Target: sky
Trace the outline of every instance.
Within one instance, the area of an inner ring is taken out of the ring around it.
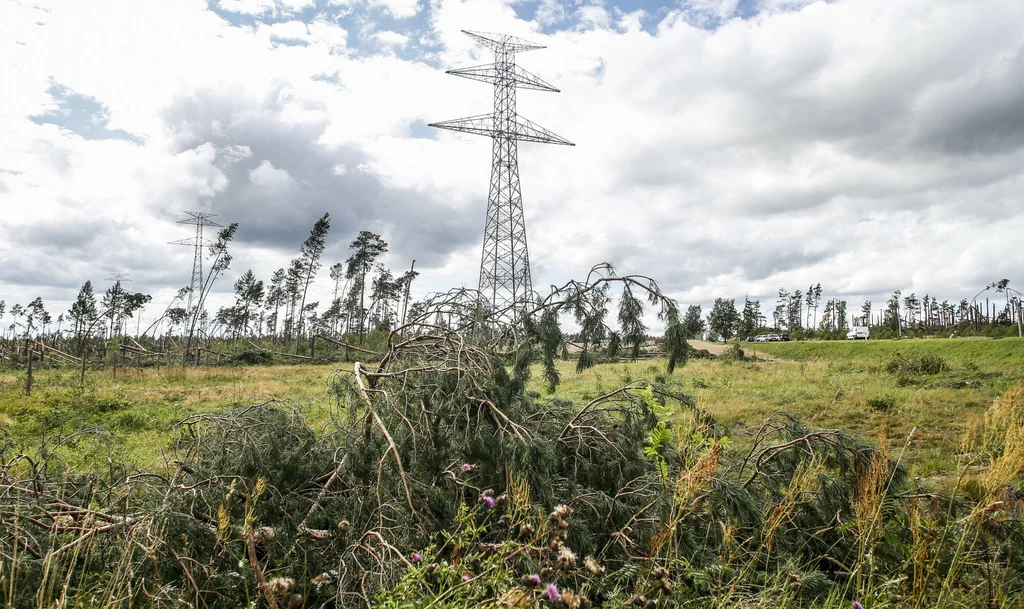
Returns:
[[[682,304],[707,304],[719,297],[760,299],[769,312],[780,286],[794,291],[820,282],[824,299],[843,298],[854,311],[866,297],[878,308],[893,289],[959,301],[1001,277],[1024,286],[1024,4],[1018,0],[680,0],[171,0],[0,0],[0,296],[9,306],[41,296],[53,316],[66,311],[84,280],[104,290],[116,272],[128,275],[130,289],[154,295],[144,315],[154,319],[191,276],[192,250],[168,242],[193,236],[179,221],[186,211],[214,213],[219,223],[239,222],[230,271],[216,283],[209,308],[230,304],[233,281],[249,268],[264,280],[294,257],[316,219],[327,211],[332,222],[323,269],[308,298],[328,304],[332,287],[326,267],[349,256],[348,246],[360,230],[377,231],[391,246],[385,263],[398,275],[417,261],[413,296],[477,283],[491,148],[486,138],[431,129],[427,123],[491,111],[491,86],[443,74],[448,69],[491,62],[491,53],[460,32],[464,29],[513,34],[548,47],[517,55],[518,64],[561,89],[560,93],[521,91],[519,114],[576,143],[575,148],[520,143],[519,163],[535,289],[583,278],[594,263],[613,262],[620,273],[648,274]]]

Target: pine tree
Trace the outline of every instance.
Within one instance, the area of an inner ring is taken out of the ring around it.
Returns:
[[[304,266],[301,259],[297,258],[291,261],[286,273],[284,284],[284,294],[288,304],[288,310],[284,325],[285,341],[288,342],[297,332],[297,318]]]
[[[87,337],[87,330],[98,318],[96,299],[91,281],[87,280],[81,287],[75,302],[69,311],[69,316],[72,321],[74,334],[80,357],[84,348],[84,342]]]
[[[204,307],[205,301],[217,278],[230,267],[232,257],[227,248],[233,239],[238,227],[238,223],[232,223],[218,232],[217,240],[207,246],[207,255],[212,261],[209,272],[206,277],[198,295],[194,295],[196,305],[194,310],[189,312],[191,316],[189,323],[189,328],[183,358],[187,358],[191,351],[196,329],[200,322],[205,326],[208,314]]]
[[[739,336],[746,337],[754,335],[760,324],[760,309],[759,301],[751,301],[745,297],[744,306],[740,323],[740,329]]]
[[[711,311],[708,316],[708,328],[711,333],[719,338],[724,342],[733,336],[738,324],[740,317],[735,308],[735,303],[734,299],[717,298],[714,303]]]
[[[353,293],[358,288],[359,299],[358,304],[359,334],[360,344],[362,344],[366,328],[365,288],[367,275],[372,268],[377,259],[388,251],[388,244],[378,235],[369,231],[360,231],[357,237],[349,246],[353,253],[346,261],[346,279],[354,282],[352,286]],[[355,298],[349,298],[351,302]]]
[[[268,316],[267,325],[267,330],[273,339],[277,334],[280,329],[279,317],[280,307],[284,300],[284,292],[285,270],[282,268],[277,270],[272,274],[270,286],[265,302],[265,306],[268,313],[273,306],[273,313]]]
[[[773,314],[776,331],[781,331],[785,325],[788,330],[788,312],[791,298],[789,292],[784,288],[780,288],[778,292],[778,299]]]
[[[234,284],[236,303],[234,307],[236,321],[233,327],[237,336],[248,332],[251,311],[260,306],[264,296],[264,284],[262,280],[257,280],[252,270],[247,270]]]
[[[817,314],[818,308],[820,304],[822,295],[822,288],[820,282],[813,287],[812,293],[812,302],[814,310],[814,325],[817,325]],[[811,327],[814,328],[813,324]]]
[[[41,297],[38,297],[30,302],[27,308],[25,338],[29,337],[31,331],[48,322],[49,314],[45,309]]]
[[[320,259],[326,247],[326,237],[330,228],[330,216],[326,212],[314,225],[307,240],[302,245],[300,251],[300,258],[304,277],[301,302],[299,310],[298,335],[301,336],[304,330],[302,326],[303,316],[305,312],[306,300],[308,289],[313,277],[321,266]],[[298,337],[296,343],[296,353],[298,350]]]
[[[790,297],[787,310],[787,324],[791,332],[802,327],[802,310],[803,302],[802,298],[803,294],[800,290],[796,290]]]
[[[899,335],[902,335],[902,323],[900,317],[900,302],[901,290],[895,290],[887,303],[885,314],[885,324],[890,325],[897,331]]]
[[[683,331],[683,337],[686,339],[701,339],[705,329],[705,322],[702,316],[701,305],[689,305],[681,323]]]
[[[812,325],[811,318],[812,309],[815,309],[815,299],[814,295],[815,293],[813,284],[808,289],[805,295],[806,315],[804,322],[808,328],[813,329],[815,325]]]

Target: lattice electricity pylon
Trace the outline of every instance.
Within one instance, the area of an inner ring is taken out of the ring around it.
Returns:
[[[217,215],[215,214],[196,212],[182,212],[190,217],[176,223],[181,224],[195,225],[196,233],[194,238],[185,239],[169,242],[170,244],[194,246],[194,261],[186,311],[191,315],[194,299],[197,304],[203,284],[202,255],[203,246],[210,242],[203,237],[204,227],[220,227],[222,226],[208,219]]]
[[[128,274],[124,273],[118,273],[114,272],[106,279],[113,282],[120,283],[131,282],[132,280],[128,278]]]
[[[532,284],[517,158],[517,142],[524,141],[574,146],[572,142],[516,115],[516,88],[555,92],[559,89],[515,65],[515,53],[546,47],[511,36],[462,30],[465,34],[494,51],[496,62],[486,65],[450,70],[445,73],[494,84],[494,106],[493,113],[428,124],[432,127],[492,137],[492,165],[479,280],[479,291],[500,318],[516,323],[532,295]]]

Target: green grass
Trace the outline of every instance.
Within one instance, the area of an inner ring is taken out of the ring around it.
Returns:
[[[847,429],[862,437],[902,447],[910,437],[906,458],[913,474],[924,478],[948,476],[956,472],[960,439],[981,417],[992,400],[1012,386],[1024,383],[1024,340],[986,339],[760,343],[755,348],[772,359],[742,362],[694,360],[667,376],[664,361],[605,364],[576,375],[573,362],[558,362],[562,383],[555,395],[583,403],[638,378],[676,382],[730,428],[731,437],[739,449],[764,418],[777,411],[785,411],[815,427]],[[329,384],[334,365],[302,366],[175,368],[109,371],[88,371],[85,389],[79,389],[77,372],[69,370],[37,370],[32,396],[24,396],[24,372],[0,372],[0,450],[36,454],[44,438],[50,437],[49,448],[56,444],[63,463],[72,468],[105,467],[108,458],[118,465],[156,466],[173,443],[173,424],[192,414],[219,411],[274,399],[288,401],[315,422],[326,420],[330,413]],[[884,366],[898,353],[909,360],[932,354],[946,360],[947,368],[936,375],[893,375]],[[544,394],[539,368],[531,387]],[[61,438],[86,430],[68,440]]]
[[[193,414],[215,412],[272,400],[287,401],[299,408],[315,421],[327,417],[329,376],[334,368],[330,366],[279,366],[275,367],[242,367],[119,369],[115,377],[111,370],[87,371],[85,387],[79,388],[78,371],[55,369],[35,371],[32,396],[24,396],[25,373],[0,372],[0,453],[22,452],[38,456],[43,440],[50,437],[47,447],[57,446],[62,462],[74,469],[105,465],[108,458],[115,464],[149,467],[161,463],[161,453],[173,445],[173,424]]]
[[[964,367],[971,364],[992,370],[1007,371],[1024,367],[1024,340],[1017,338],[990,339],[986,338],[963,338],[947,339],[934,339],[873,340],[861,341],[812,341],[765,343],[741,343],[744,348],[749,347],[772,356],[800,360],[828,360],[858,363],[883,362],[898,353],[906,357],[918,357],[929,354],[942,356],[956,366]]]
[[[896,341],[802,342],[759,344],[755,348],[774,358],[766,361],[731,362],[702,360],[691,361],[668,377],[662,360],[603,365],[576,375],[572,362],[560,364],[562,383],[555,395],[575,400],[589,400],[630,380],[643,378],[672,380],[696,397],[701,405],[730,427],[731,437],[740,449],[762,420],[776,411],[786,412],[814,427],[847,429],[862,437],[901,448],[909,442],[905,457],[912,474],[923,478],[952,476],[957,471],[961,441],[965,432],[974,428],[991,401],[1011,387],[1024,382],[1024,341],[1013,339],[970,339],[938,340],[921,339]],[[948,368],[937,375],[901,376],[887,372],[884,365],[898,353],[909,359],[934,354],[947,360]],[[534,380],[534,388],[543,392],[541,379]]]

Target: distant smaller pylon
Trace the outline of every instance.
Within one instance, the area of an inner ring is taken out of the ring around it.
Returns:
[[[210,242],[203,237],[204,227],[220,227],[222,226],[208,219],[217,215],[215,214],[198,212],[184,212],[189,218],[178,220],[178,224],[194,225],[196,230],[195,237],[169,242],[170,244],[194,246],[194,260],[186,310],[191,314],[194,303],[199,303],[203,282],[202,257],[203,246]]]

